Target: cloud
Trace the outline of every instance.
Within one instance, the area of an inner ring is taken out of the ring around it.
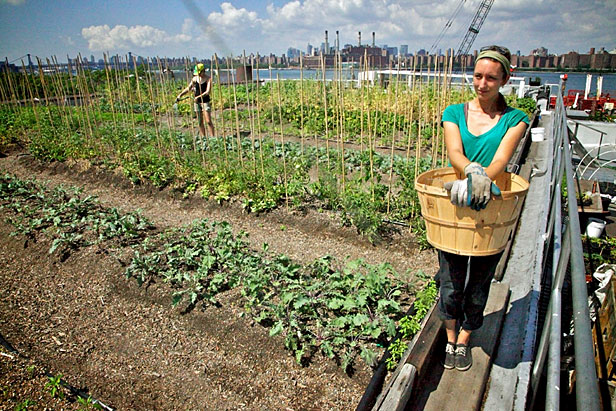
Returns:
[[[208,23],[214,26],[218,25],[229,28],[256,27],[260,25],[260,21],[257,16],[257,13],[253,11],[249,11],[244,8],[239,9],[234,7],[231,3],[224,2],[220,4],[221,12],[213,12],[207,17]]]
[[[324,41],[324,30],[328,31],[330,46],[335,45],[335,32],[339,31],[341,46],[347,43],[357,44],[358,32],[362,32],[362,44],[371,43],[374,31],[377,45],[397,46],[407,43],[412,52],[421,48],[429,49],[435,42],[442,30],[444,35],[438,44],[438,49],[457,48],[468,31],[471,22],[481,4],[481,0],[398,0],[290,0],[271,2],[264,8],[237,7],[228,1],[220,3],[214,11],[204,14],[198,9],[189,9],[191,18],[184,19],[180,32],[171,33],[153,26],[90,26],[82,29],[82,36],[87,42],[91,51],[140,51],[158,53],[162,50],[173,50],[181,54],[218,55],[240,54],[244,50],[249,53],[282,53],[289,47],[304,49],[308,43],[318,46]],[[560,53],[582,48],[585,52],[589,47],[615,48],[616,27],[613,23],[616,12],[616,2],[609,0],[510,0],[506,2],[495,2],[473,44],[473,48],[486,44],[500,44],[525,54],[543,45],[553,52]]]
[[[82,28],[81,33],[82,37],[88,42],[88,47],[90,51],[111,51],[126,50],[134,48],[139,49],[153,48],[162,46],[171,43],[183,43],[191,40],[192,36],[185,32],[172,36],[160,29],[147,25],[138,25],[129,27],[122,25],[117,25],[112,28],[107,25],[101,25]],[[184,27],[188,24],[185,22]]]
[[[61,41],[62,41],[68,46],[73,46],[76,44],[74,40],[73,40],[71,36],[66,36],[60,35],[59,37]]]

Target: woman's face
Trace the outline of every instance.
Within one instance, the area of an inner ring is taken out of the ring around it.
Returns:
[[[499,90],[501,86],[505,85],[508,79],[504,72],[502,65],[498,62],[487,58],[484,58],[477,61],[474,68],[473,85],[479,99],[484,100],[490,100],[497,99]]]

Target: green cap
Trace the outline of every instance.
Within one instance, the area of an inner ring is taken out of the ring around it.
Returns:
[[[204,64],[200,63],[196,65],[195,66],[194,71],[194,75],[198,75],[199,74],[205,70],[205,68]]]

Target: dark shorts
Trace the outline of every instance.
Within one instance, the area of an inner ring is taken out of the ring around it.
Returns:
[[[439,251],[439,261],[440,267],[435,279],[439,284],[440,297],[438,305],[439,311],[439,317],[443,320],[459,320],[463,329],[470,331],[480,328],[483,323],[483,314],[487,301],[491,282],[502,253],[490,256],[472,257],[470,261],[471,266],[468,282],[465,286],[469,257]]]
[[[198,113],[205,111],[207,112],[211,112],[211,106],[210,102],[204,102],[202,103],[194,103],[194,111]]]

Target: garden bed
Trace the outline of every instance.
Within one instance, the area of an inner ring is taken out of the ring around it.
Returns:
[[[1,357],[0,402],[12,408],[29,399],[41,406],[49,406],[49,388],[44,386],[43,370],[66,381],[106,404],[121,409],[349,409],[356,406],[371,376],[371,369],[360,359],[346,373],[336,361],[319,354],[311,356],[309,361],[299,364],[292,352],[286,349],[283,335],[270,336],[271,329],[246,315],[240,289],[232,288],[216,295],[217,304],[205,304],[188,311],[185,303],[173,308],[171,287],[161,280],[142,285],[124,275],[130,259],[130,247],[120,248],[121,252],[110,251],[109,244],[80,247],[63,257],[57,252],[49,253],[53,240],[37,235],[29,241],[24,235],[10,236],[15,228],[4,222],[7,212],[3,209],[0,235],[4,246],[0,254],[0,333],[26,359]],[[95,195],[105,207],[115,207],[126,213],[138,210],[157,227],[158,232],[186,226],[196,220],[228,221],[236,234],[245,230],[250,249],[258,250],[267,242],[270,252],[283,254],[304,265],[327,254],[340,261],[361,259],[370,264],[388,263],[410,283],[418,270],[432,276],[436,268],[436,255],[432,250],[420,251],[407,231],[395,232],[387,242],[376,245],[322,213],[309,210],[292,213],[281,210],[259,215],[244,213],[239,203],[230,202],[222,205],[193,196],[186,198],[170,189],[161,190],[146,185],[132,186],[123,176],[85,162],[43,163],[24,153],[13,153],[0,160],[0,172],[48,182],[50,186],[76,186],[83,189],[83,195]],[[85,407],[76,402],[62,407]]]

